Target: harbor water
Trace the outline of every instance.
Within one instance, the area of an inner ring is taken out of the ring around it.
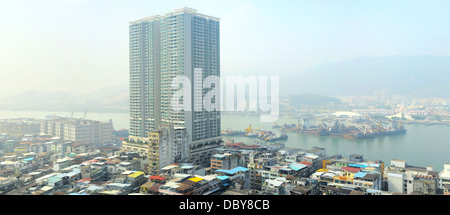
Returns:
[[[358,154],[363,155],[365,159],[370,160],[379,159],[390,165],[390,159],[398,159],[405,160],[410,165],[423,167],[432,166],[434,170],[439,172],[443,169],[444,163],[450,162],[450,126],[442,125],[437,125],[429,126],[414,124],[406,124],[407,133],[398,135],[388,136],[380,136],[369,139],[350,139],[328,136],[315,136],[293,132],[286,132],[288,139],[284,141],[277,141],[284,143],[286,147],[308,149],[315,147],[325,148],[329,156],[338,154],[347,157],[351,154]],[[222,118],[222,129],[244,130],[251,124],[252,129],[270,130],[273,132],[281,132],[272,128],[274,122],[260,122],[259,116],[247,116],[225,115]],[[232,139],[236,142],[242,142],[249,144],[258,139],[238,136],[225,136],[223,140]],[[294,123],[290,117],[280,117],[276,124],[290,124]]]

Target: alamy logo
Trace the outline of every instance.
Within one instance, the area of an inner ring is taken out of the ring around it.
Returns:
[[[173,79],[171,84],[171,88],[176,90],[171,99],[171,108],[176,111],[194,111],[198,112],[205,111],[243,111],[256,112],[260,113],[260,122],[272,122],[277,120],[279,115],[279,76],[270,76],[270,85],[268,76],[226,76],[225,78],[216,76],[209,76],[203,79],[203,70],[199,68],[194,69],[193,80],[185,76],[178,76]]]

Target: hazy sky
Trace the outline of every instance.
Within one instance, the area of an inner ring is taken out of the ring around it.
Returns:
[[[276,1],[244,0],[117,0],[0,0],[0,70],[2,75],[0,81],[0,98],[29,90],[52,91],[62,91],[78,94],[87,93],[105,86],[128,84],[128,22],[156,14],[163,14],[185,6],[197,9],[201,13],[221,18],[221,74],[275,74],[280,75],[297,72],[320,63],[345,61],[360,56],[423,55],[443,55],[450,56],[450,1],[415,1],[411,0],[399,1],[367,1],[363,0],[345,1],[320,1],[280,0]]]

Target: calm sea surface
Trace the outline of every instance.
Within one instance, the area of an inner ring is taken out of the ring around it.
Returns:
[[[408,164],[422,167],[433,166],[436,171],[442,171],[444,163],[450,162],[450,126],[435,125],[431,126],[419,125],[404,125],[408,131],[405,135],[378,137],[371,139],[366,139],[356,140],[325,136],[319,137],[304,134],[292,133],[286,133],[289,135],[288,140],[283,141],[287,147],[309,149],[315,146],[325,148],[328,155],[332,155],[339,154],[345,156],[352,154],[362,154],[364,158],[369,160],[380,159],[389,164],[391,159],[401,159],[406,160]],[[251,124],[253,129],[261,127],[262,130],[271,130],[276,133],[278,130],[272,128],[274,122],[260,122],[259,116],[248,116],[222,115],[222,129],[242,130],[246,128]],[[129,123],[129,115],[126,113],[91,113],[87,112],[86,118],[96,120],[105,121],[112,119],[115,129],[128,129]],[[0,119],[25,117],[43,119],[49,115],[65,116],[70,117],[72,113],[62,112],[9,111],[0,111]],[[255,140],[254,138],[240,137],[224,137],[224,141],[231,138],[238,142],[242,142],[250,144]],[[281,117],[277,122],[278,124],[289,123],[293,123],[290,117]],[[73,113],[74,117],[82,117],[85,113]]]

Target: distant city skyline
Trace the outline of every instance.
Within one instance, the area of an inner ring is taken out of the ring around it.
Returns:
[[[242,1],[143,1],[63,0],[19,1],[5,0],[0,2],[0,25],[4,33],[0,34],[0,50],[2,78],[0,82],[1,98],[32,90],[49,92],[60,91],[78,94],[85,94],[106,86],[123,85],[128,84],[128,22],[151,15],[160,14],[185,6],[197,9],[205,13],[221,18],[221,70],[223,75],[288,74],[298,72],[321,63],[346,61],[360,56],[429,55],[450,56],[450,43],[446,42],[450,35],[450,31],[446,26],[450,18],[450,14],[446,12],[450,5],[448,1],[379,1],[373,2],[337,1],[286,1],[280,2]]]

